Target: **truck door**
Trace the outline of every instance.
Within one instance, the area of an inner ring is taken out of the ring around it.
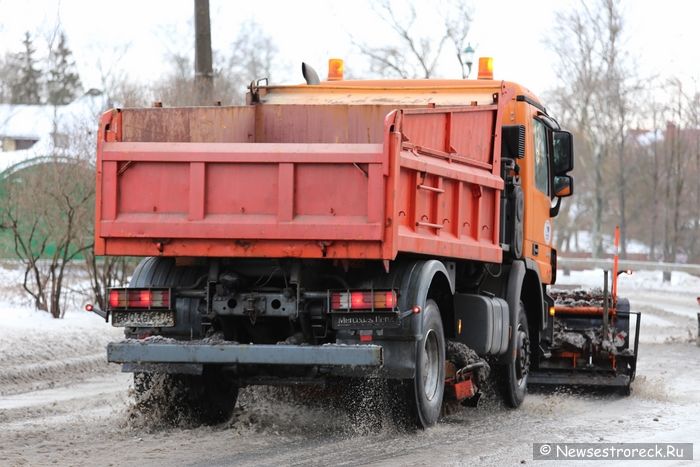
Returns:
[[[526,195],[525,212],[524,247],[524,256],[531,258],[538,264],[542,282],[547,283],[551,282],[551,249],[553,232],[551,219],[549,218],[551,201],[550,170],[551,132],[545,123],[538,118],[534,111],[530,120],[530,138],[529,145],[531,149],[529,160],[526,166],[523,183]]]

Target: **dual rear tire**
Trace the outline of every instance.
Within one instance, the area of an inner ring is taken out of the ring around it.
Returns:
[[[151,421],[173,425],[184,423],[197,425],[204,424],[217,424],[225,421],[231,417],[238,397],[238,385],[231,375],[218,366],[204,365],[202,374],[134,373],[134,382],[136,409],[148,415]],[[188,287],[195,283],[201,274],[197,269],[188,267],[178,267],[172,258],[149,257],[142,260],[135,270],[129,287]],[[197,309],[199,299],[178,298],[176,302],[176,327],[169,329],[161,335],[183,339],[200,335],[201,319]]]
[[[205,366],[202,375],[153,373],[134,373],[135,408],[150,424],[172,426],[203,425],[213,425],[227,421],[232,415],[238,395],[238,386],[231,376],[215,367]]]

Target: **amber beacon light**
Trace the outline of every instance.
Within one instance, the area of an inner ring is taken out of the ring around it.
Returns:
[[[334,58],[330,58],[328,65],[328,81],[337,81],[343,79],[344,69],[344,63],[342,59]]]
[[[479,57],[478,79],[486,79],[490,80],[493,79],[493,57]]]

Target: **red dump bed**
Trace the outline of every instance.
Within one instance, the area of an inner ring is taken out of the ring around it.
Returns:
[[[234,107],[164,108],[112,110],[101,119],[97,158],[96,253],[100,255],[335,258],[342,259],[394,259],[399,252],[500,262],[502,253],[498,236],[499,198],[503,185],[500,173],[500,105],[395,110],[391,105],[266,105]]]

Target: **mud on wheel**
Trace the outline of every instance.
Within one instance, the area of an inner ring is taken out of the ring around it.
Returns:
[[[228,420],[232,415],[238,394],[238,387],[232,377],[217,367],[205,366],[202,375],[151,373],[134,373],[135,410],[131,418],[141,417],[146,425],[185,426],[195,426],[203,424],[217,424]]]

